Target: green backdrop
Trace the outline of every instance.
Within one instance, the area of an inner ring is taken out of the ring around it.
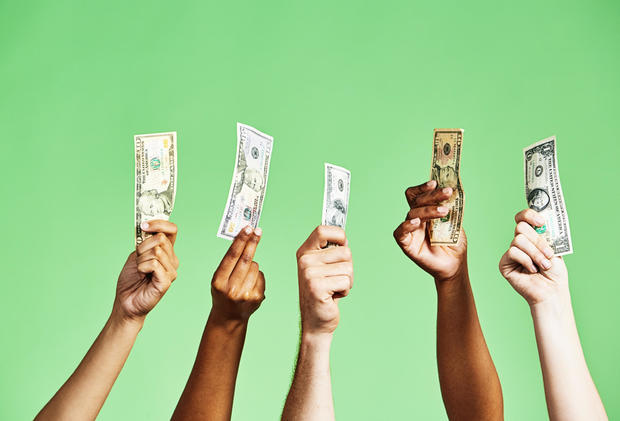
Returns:
[[[407,211],[403,189],[428,179],[433,127],[465,127],[462,178],[467,197],[464,223],[468,235],[471,278],[485,335],[502,381],[507,420],[544,420],[547,416],[532,323],[526,303],[498,273],[497,262],[512,238],[514,213],[524,207],[522,147],[556,133],[562,181],[576,254],[567,257],[576,317],[589,366],[611,419],[619,418],[620,354],[617,261],[619,197],[614,183],[619,179],[620,5],[615,1],[498,2],[326,1],[108,1],[104,2],[0,1],[0,117],[2,124],[2,346],[0,352],[0,420],[30,419],[70,375],[102,327],[111,309],[117,276],[133,244],[133,134],[177,130],[179,181],[173,220],[181,227],[176,249],[181,262],[178,280],[148,318],[128,361],[99,417],[104,420],[156,420],[169,418],[189,374],[210,306],[210,278],[229,242],[215,237],[231,180],[236,140],[235,125],[238,120],[275,136],[270,178],[261,223],[265,234],[256,257],[267,277],[267,299],[251,321],[237,384],[234,420],[269,420],[278,418],[290,381],[298,339],[298,313],[295,250],[321,219],[324,161],[350,168],[352,179],[348,233],[355,260],[356,283],[351,295],[341,303],[342,318],[332,350],[332,373],[337,416],[340,420],[445,420],[436,371],[435,350],[436,299],[432,279],[402,255],[391,235]]]

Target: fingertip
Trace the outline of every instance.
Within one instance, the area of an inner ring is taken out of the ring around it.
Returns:
[[[432,189],[436,188],[437,184],[437,181],[435,180],[430,180],[424,185],[428,188],[426,189]]]
[[[261,237],[263,232],[262,233],[262,229],[259,227],[258,227],[254,230],[254,234],[258,237]]]
[[[140,226],[143,231],[147,231],[149,228],[149,223],[147,221],[143,221],[140,225]]]
[[[416,218],[418,217],[411,219],[409,222],[412,227],[416,227],[419,226],[421,221],[420,218]]]

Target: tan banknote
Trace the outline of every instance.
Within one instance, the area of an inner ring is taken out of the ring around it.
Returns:
[[[168,220],[174,207],[177,181],[177,139],[176,132],[134,135],[135,157],[135,212],[136,246],[151,235],[141,230],[141,222],[157,219]]]
[[[233,240],[242,228],[249,225],[253,228],[257,227],[260,219],[269,173],[270,160],[272,152],[273,137],[261,132],[254,128],[237,122],[237,150],[232,182],[230,188],[225,210],[217,233],[217,237]]]
[[[439,188],[451,187],[453,191],[452,196],[442,204],[449,209],[448,214],[443,218],[432,220],[429,226],[431,245],[454,245],[458,243],[460,235],[464,208],[464,195],[460,178],[460,162],[464,129],[434,129],[433,152],[431,168],[431,179],[436,180]]]
[[[546,222],[544,226],[535,228],[538,233],[543,235],[557,256],[573,253],[568,216],[565,206],[559,175],[557,160],[556,137],[552,136],[527,147],[524,150],[525,193],[529,208],[536,210],[544,217]]]
[[[344,168],[327,163],[325,163],[325,176],[324,197],[322,217],[322,224],[345,228],[349,205],[350,180],[351,176],[350,171]]]

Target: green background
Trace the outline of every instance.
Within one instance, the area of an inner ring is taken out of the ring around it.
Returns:
[[[233,418],[239,420],[271,420],[279,416],[289,385],[299,339],[295,250],[321,220],[324,161],[350,168],[352,177],[348,234],[355,259],[356,283],[351,295],[341,303],[342,318],[332,350],[332,376],[337,416],[341,420],[445,419],[436,372],[435,347],[436,299],[432,279],[404,257],[391,237],[407,210],[403,189],[428,179],[433,127],[465,127],[462,178],[467,197],[464,223],[469,239],[469,266],[481,322],[503,386],[507,420],[543,420],[547,418],[533,328],[527,305],[498,273],[497,262],[511,240],[514,214],[524,206],[522,147],[556,133],[562,181],[576,254],[567,257],[576,317],[589,366],[611,419],[620,418],[619,311],[620,282],[617,272],[618,219],[620,56],[620,5],[617,1],[497,2],[241,1],[219,2],[181,1],[0,1],[0,113],[2,136],[2,346],[0,352],[0,420],[30,419],[70,375],[102,327],[111,309],[117,276],[133,244],[133,134],[177,130],[179,181],[173,219],[181,228],[176,248],[181,264],[178,280],[150,316],[99,417],[104,420],[153,420],[169,418],[189,374],[210,306],[210,278],[229,242],[215,237],[231,181],[236,142],[235,125],[238,120],[275,136],[270,178],[261,222],[265,234],[256,257],[267,277],[267,300],[252,318],[238,378]]]

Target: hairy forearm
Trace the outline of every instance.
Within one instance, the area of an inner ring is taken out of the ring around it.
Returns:
[[[192,371],[172,418],[174,420],[207,419],[211,421],[220,420],[230,420],[232,409],[236,379],[247,330],[247,321],[225,320],[212,313],[207,322]]]
[[[548,410],[551,421],[596,420],[607,420],[606,413],[590,374],[583,354],[576,326],[571,303],[570,294],[566,292],[548,301],[532,305],[531,310],[534,324],[543,377]]]
[[[66,382],[36,417],[37,420],[94,420],[102,407],[128,356],[142,325],[142,321],[125,321],[113,314],[108,320],[106,324],[84,358],[75,371]]]
[[[503,400],[500,382],[481,329],[466,268],[456,279],[436,282],[438,297],[437,330],[437,356],[440,385],[445,406],[450,420],[503,420]]]
[[[315,336],[302,334],[297,365],[291,388],[286,401],[281,420],[288,421],[327,421],[335,419],[331,387],[330,366],[330,360],[331,335]]]

